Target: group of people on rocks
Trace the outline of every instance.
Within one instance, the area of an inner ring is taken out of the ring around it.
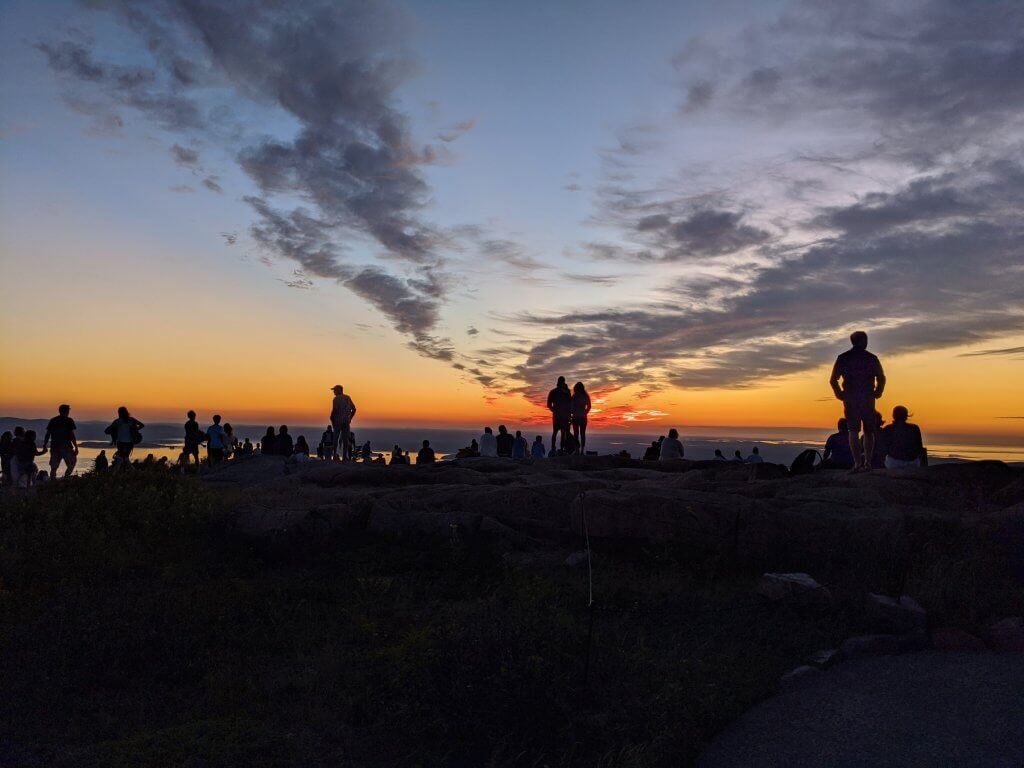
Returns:
[[[927,464],[927,454],[919,427],[909,421],[909,410],[901,404],[894,407],[889,425],[874,406],[885,390],[886,378],[878,357],[867,350],[867,334],[859,330],[851,335],[851,349],[838,356],[828,381],[845,412],[825,444],[822,467],[862,472],[875,468],[899,468]],[[480,437],[456,453],[457,459],[476,456],[522,460],[586,453],[587,423],[593,404],[584,384],[578,381],[571,390],[561,375],[545,400],[552,422],[550,449],[539,434],[531,443],[518,429],[514,434],[501,424],[496,435],[488,426]],[[63,464],[65,477],[73,473],[80,453],[69,405],[63,403],[48,424],[40,447],[36,431],[19,426],[0,435],[0,458],[4,486],[29,487],[56,477]],[[184,446],[177,463],[183,470],[192,464],[200,466],[200,447],[205,444],[210,467],[230,459],[259,454],[281,456],[293,462],[310,460],[311,450],[304,435],[293,440],[287,425],[269,427],[258,444],[238,440],[230,423],[224,423],[218,413],[204,430],[191,410],[184,426]],[[341,385],[334,385],[329,424],[315,450],[316,457],[327,460],[387,463],[383,454],[374,453],[368,440],[358,449],[352,428],[357,406]],[[121,405],[113,422],[104,430],[115,452],[110,462],[102,450],[95,463],[96,471],[130,467],[132,451],[142,440],[143,424]],[[647,447],[644,460],[670,461],[684,459],[684,448],[676,428]],[[745,458],[738,449],[730,460],[717,448],[713,460],[755,464],[764,462],[756,446]],[[438,455],[426,439],[416,455],[416,464],[434,464]],[[391,451],[391,465],[410,464],[410,455],[396,444]],[[40,470],[35,459],[48,453],[50,470]],[[146,462],[159,463],[151,454]]]
[[[909,421],[909,411],[903,404],[893,407],[891,424],[884,426],[885,420],[876,409],[876,402],[883,394],[886,384],[886,378],[879,358],[867,350],[869,336],[861,330],[850,335],[851,349],[839,355],[833,367],[829,382],[835,395],[844,404],[844,417],[838,421],[838,432],[830,436],[826,442],[822,466],[848,469],[853,474],[880,468],[894,469],[926,465],[927,454],[919,427]]]

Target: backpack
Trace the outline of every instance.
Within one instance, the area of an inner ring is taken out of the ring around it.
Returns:
[[[816,468],[815,458],[818,458],[820,464],[820,455],[815,449],[806,449],[795,458],[790,466],[790,475],[800,475],[813,473]]]

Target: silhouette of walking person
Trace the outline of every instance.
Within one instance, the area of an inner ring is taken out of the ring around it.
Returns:
[[[551,448],[552,454],[556,449],[556,439],[560,436],[563,443],[570,430],[572,403],[572,395],[568,387],[564,376],[558,376],[556,387],[549,391],[547,399],[547,406],[552,414],[552,429]]]
[[[833,368],[829,382],[837,398],[843,402],[851,451],[854,459],[854,466],[849,472],[853,473],[871,470],[877,424],[875,401],[882,396],[886,381],[880,361],[875,355],[867,351],[868,337],[864,331],[855,331],[850,338],[852,348],[838,356]],[[857,437],[862,426],[864,434],[863,447]]]
[[[64,477],[70,476],[75,468],[79,451],[75,434],[76,426],[75,421],[69,417],[70,405],[62,404],[58,410],[58,415],[52,418],[47,425],[43,442],[43,450],[50,446],[50,457],[49,461],[50,469],[49,478],[56,479],[61,460],[65,465]]]
[[[122,469],[126,468],[129,464],[130,457],[135,445],[142,441],[141,431],[145,425],[130,415],[127,407],[121,406],[118,410],[118,416],[105,431],[111,438],[112,445],[116,446],[115,460],[117,458]]]
[[[579,443],[579,453],[585,454],[588,415],[592,407],[591,399],[582,382],[578,382],[574,385],[571,397],[571,417],[572,433]]]
[[[341,461],[352,461],[351,436],[351,423],[357,411],[356,407],[351,397],[344,393],[343,385],[335,385],[332,389],[334,395],[330,419],[333,429],[333,442],[331,456],[331,460],[338,460],[338,445],[340,441],[342,448]]]

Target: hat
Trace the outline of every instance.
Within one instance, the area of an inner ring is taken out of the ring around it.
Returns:
[[[343,390],[343,386],[339,384],[335,384],[331,389],[333,391]]]

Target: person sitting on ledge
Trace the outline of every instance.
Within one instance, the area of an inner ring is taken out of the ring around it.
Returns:
[[[547,452],[545,443],[542,436],[538,435],[532,445],[530,454],[532,459],[542,459],[546,458]]]
[[[657,461],[660,457],[662,443],[664,442],[666,436],[661,436],[656,440],[652,441],[651,446],[648,447],[645,452],[642,460],[649,461]]]
[[[407,454],[403,452],[402,448],[396,444],[392,450],[390,465],[409,465],[409,458]]]
[[[261,454],[266,455],[275,455],[277,446],[277,439],[274,427],[269,426],[260,444]]]
[[[472,439],[470,445],[459,449],[456,454],[456,458],[464,458],[479,457],[480,455],[479,445],[476,439]]]
[[[882,441],[886,448],[885,465],[886,469],[895,469],[909,467],[923,466],[926,460],[922,437],[920,429],[916,424],[909,423],[909,412],[905,406],[899,405],[894,408],[892,413],[893,423],[883,428],[882,433]]]
[[[684,458],[684,451],[682,443],[678,438],[678,431],[674,428],[669,430],[668,435],[661,444],[659,459],[661,461],[680,460]]]
[[[424,464],[434,464],[436,461],[436,455],[434,451],[430,446],[429,440],[424,440],[421,448],[417,455],[417,465]]]
[[[500,425],[498,435],[496,436],[497,454],[499,457],[512,458],[515,439],[508,431],[505,425]]]
[[[837,432],[828,437],[824,447],[822,468],[851,469],[854,465],[854,460],[850,445],[847,422],[846,418],[839,418],[837,425]]]
[[[714,461],[727,461],[726,457],[722,453],[721,449],[715,449],[714,454]]]
[[[733,462],[738,462],[742,463],[744,460],[740,450],[736,450],[732,459]]]
[[[481,457],[487,457],[494,458],[498,456],[498,446],[497,441],[490,427],[485,427],[484,432],[480,439],[479,446],[479,453]]]
[[[512,458],[518,460],[522,460],[527,458],[529,451],[529,445],[526,439],[522,434],[522,432],[517,430],[515,435],[512,453]]]
[[[293,440],[288,431],[287,425],[281,425],[279,429],[275,444],[275,454],[287,457],[293,453],[294,447]]]
[[[759,449],[756,445],[752,450],[752,454],[745,459],[745,463],[754,464],[763,463],[763,459],[759,453]]]

